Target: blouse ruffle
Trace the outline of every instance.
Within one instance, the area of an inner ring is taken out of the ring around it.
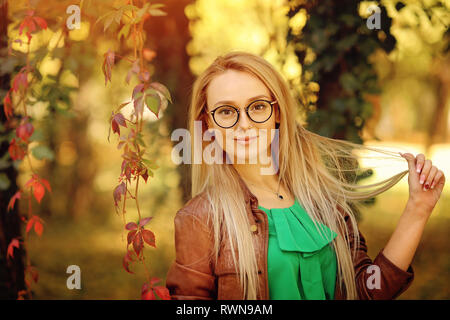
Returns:
[[[269,287],[271,299],[333,299],[336,273],[336,257],[331,243],[337,234],[326,226],[320,223],[314,223],[296,198],[294,205],[287,208],[276,208],[268,209],[258,206],[267,213],[269,222],[269,253],[268,257],[272,271],[269,270]],[[279,249],[273,247],[277,242]],[[293,260],[292,253],[297,258]],[[284,269],[287,272],[279,272]]]

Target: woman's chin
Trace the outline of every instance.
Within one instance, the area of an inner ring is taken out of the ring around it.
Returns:
[[[258,152],[248,152],[248,149],[247,152],[240,152],[234,153],[231,157],[230,155],[230,159],[234,159],[233,163],[240,164],[259,164],[263,158]]]

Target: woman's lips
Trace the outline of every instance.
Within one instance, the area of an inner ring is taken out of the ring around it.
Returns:
[[[238,141],[236,142],[243,145],[247,145],[256,140],[257,136],[248,137],[248,136],[246,137],[234,138],[234,140]]]

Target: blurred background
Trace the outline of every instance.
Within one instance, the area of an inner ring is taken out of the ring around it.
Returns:
[[[154,217],[147,226],[156,235],[156,248],[145,247],[144,254],[150,274],[163,280],[175,257],[173,220],[176,213],[190,197],[188,165],[175,165],[171,158],[173,130],[187,127],[187,112],[194,80],[217,56],[232,50],[245,50],[262,56],[274,65],[290,84],[292,92],[302,107],[297,112],[298,121],[319,134],[402,152],[423,153],[450,178],[450,118],[449,109],[450,65],[449,42],[450,2],[445,0],[378,1],[224,0],[159,0],[163,14],[156,13],[143,23],[145,52],[151,56],[146,62],[152,78],[168,87],[173,101],[157,117],[148,110],[144,111],[143,139],[148,158],[159,166],[145,183],[139,184],[139,205],[142,215]],[[0,96],[2,103],[11,85],[11,80],[29,58],[39,62],[35,66],[39,80],[30,86],[29,114],[35,128],[30,148],[39,146],[38,157],[32,157],[31,165],[52,187],[39,204],[33,202],[33,212],[44,220],[44,231],[41,237],[29,233],[26,254],[39,272],[39,281],[32,285],[33,299],[139,299],[146,275],[141,263],[129,265],[134,274],[127,273],[121,264],[127,245],[123,218],[115,212],[113,192],[117,185],[122,163],[121,150],[117,149],[118,136],[111,133],[109,140],[111,112],[130,99],[136,78],[128,84],[124,81],[131,66],[126,59],[117,59],[112,70],[111,81],[105,86],[102,68],[105,53],[110,50],[123,57],[133,55],[133,37],[123,30],[126,20],[112,19],[96,23],[98,18],[131,4],[141,7],[149,1],[73,1],[1,0]],[[448,181],[441,198],[429,220],[413,262],[415,278],[411,286],[399,299],[450,299],[450,259],[449,251],[450,203]],[[10,159],[8,146],[16,131],[3,124],[1,128],[0,178],[1,198],[1,223],[0,298],[14,299],[23,280],[23,265],[6,263],[6,252],[9,239],[25,232],[17,217],[28,210],[28,202],[18,200],[14,210],[6,211],[10,197],[30,179],[30,163]],[[389,240],[408,198],[407,177],[371,202],[360,211],[359,226],[368,243],[369,254],[373,259]],[[370,159],[362,157],[361,167],[373,168],[373,173],[364,183],[379,181],[408,168],[405,161],[393,159]],[[29,48],[14,39],[28,40],[25,33],[20,34],[19,26],[30,8],[47,21],[48,27],[34,32]],[[81,290],[69,290],[66,285],[68,265],[78,265],[81,270]],[[64,24],[70,14],[65,11],[73,4],[81,8],[80,29],[70,30]],[[126,207],[126,221],[138,221],[135,202],[128,201]],[[128,116],[131,112],[131,105],[121,110]],[[24,114],[18,108],[14,113],[20,118]],[[2,122],[6,118],[2,107]]]

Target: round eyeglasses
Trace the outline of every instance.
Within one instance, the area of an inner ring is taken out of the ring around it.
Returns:
[[[271,101],[260,99],[261,100],[256,100],[250,103],[245,109],[246,114],[253,122],[258,123],[263,123],[267,121],[271,116],[273,112],[273,105],[278,101]],[[224,128],[230,128],[234,126],[239,121],[240,113],[239,109],[231,105],[222,105],[209,112],[212,115],[213,119],[218,126]]]

